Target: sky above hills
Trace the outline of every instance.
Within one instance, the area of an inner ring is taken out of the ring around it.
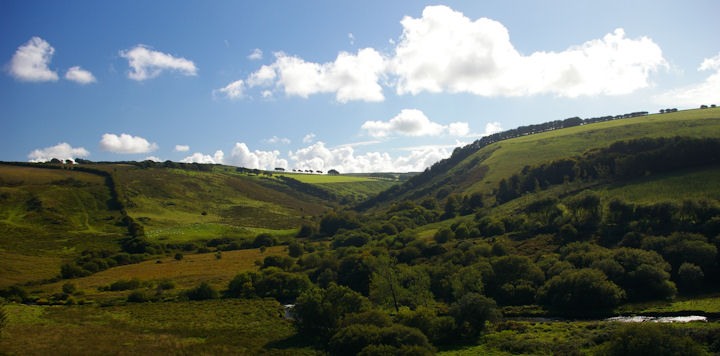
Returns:
[[[448,1],[436,4],[417,1],[207,1],[0,1],[0,161],[24,161],[81,158],[97,161],[146,160],[218,163],[271,170],[275,167],[322,170],[336,169],[341,172],[418,171],[451,154],[452,149],[499,130],[576,116],[585,118],[675,107],[681,109],[720,103],[720,23],[716,19],[720,3],[713,1],[672,1]]]

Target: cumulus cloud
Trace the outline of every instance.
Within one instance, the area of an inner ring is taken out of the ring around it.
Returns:
[[[251,151],[245,143],[238,142],[235,145],[226,163],[227,164],[253,169],[272,170],[275,168],[288,168],[288,163],[286,159],[279,158],[280,152],[276,150],[272,151],[263,151],[257,150]]]
[[[169,54],[153,50],[150,47],[140,44],[129,50],[120,51],[119,55],[127,60],[131,69],[128,73],[129,78],[135,80],[140,81],[156,77],[166,70],[179,72],[180,74],[188,76],[193,76],[197,74],[197,68],[193,61],[183,58],[173,56]]]
[[[174,150],[174,151],[179,152],[184,152],[189,151],[189,145],[175,145]]]
[[[309,133],[303,137],[302,142],[304,143],[308,143],[313,142],[316,136],[314,133]]]
[[[32,37],[28,42],[18,48],[13,56],[9,65],[9,73],[16,79],[20,81],[35,82],[54,81],[58,81],[58,74],[48,67],[55,50],[48,42],[38,37]]]
[[[603,94],[612,95],[628,93],[649,86],[648,77],[651,72],[667,65],[659,46],[647,37],[628,39],[622,29],[618,29],[600,39],[592,40],[560,52],[536,52],[528,56],[521,55],[511,43],[508,31],[501,23],[484,17],[474,21],[446,6],[427,6],[421,18],[406,17],[401,21],[403,31],[390,66],[393,72],[398,78],[396,89],[399,94],[409,93],[416,94],[423,91],[434,92],[466,92],[483,96],[520,96],[546,93],[569,97]]]
[[[459,136],[465,136],[469,130],[469,124],[462,122],[451,123],[448,127],[443,125],[430,121],[422,111],[415,109],[403,109],[400,113],[388,121],[367,121],[360,127],[373,137],[385,137],[394,133],[407,136],[437,136],[447,132],[452,135]]]
[[[274,136],[272,137],[263,141],[270,144],[273,144],[280,143],[285,144],[290,144],[291,142],[291,140],[287,138],[280,138],[276,136]]]
[[[229,99],[240,99],[244,97],[244,80],[237,80],[227,85],[226,87],[214,90],[213,91],[213,96],[221,95],[226,97]]]
[[[259,60],[263,58],[263,51],[258,48],[255,48],[250,55],[247,56],[248,59],[253,60]]]
[[[352,146],[344,145],[331,149],[326,147],[322,141],[290,153],[289,156],[291,160],[295,161],[294,166],[301,169],[323,170],[336,169],[341,172],[355,173],[360,172],[402,172],[421,171],[441,159],[449,157],[451,151],[444,148],[438,148],[434,147],[411,151],[408,155],[393,159],[387,152],[370,152],[362,154],[356,154]]]
[[[252,85],[274,85],[284,91],[286,95],[304,97],[319,93],[335,93],[337,102],[357,100],[377,102],[384,100],[381,84],[394,88],[399,95],[425,92],[438,93],[469,93],[485,97],[502,96],[512,97],[545,94],[567,97],[626,94],[651,85],[649,78],[651,73],[668,66],[658,45],[649,37],[627,38],[623,29],[619,28],[599,39],[593,39],[560,52],[540,51],[527,55],[520,54],[511,42],[508,30],[502,23],[488,18],[471,19],[447,6],[427,6],[419,19],[407,16],[401,22],[403,32],[397,41],[389,41],[393,48],[390,54],[384,55],[372,48],[361,49],[355,54],[340,52],[334,62],[319,64],[279,52],[274,63],[263,67],[248,78]]]
[[[251,73],[247,80],[248,86],[252,87],[257,86],[267,86],[271,85],[277,76],[275,69],[271,66],[263,65],[258,71]]]
[[[207,155],[200,153],[195,153],[192,155],[184,158],[179,162],[188,163],[214,164],[224,164],[224,154],[222,150],[217,150],[213,156]]]
[[[480,133],[475,133],[467,134],[466,137],[481,137],[490,135],[495,133],[500,132],[503,130],[500,123],[498,122],[489,122],[491,123],[486,123],[485,127],[485,131]]]
[[[74,148],[67,143],[63,142],[54,146],[41,149],[34,149],[28,156],[30,162],[44,162],[52,160],[54,158],[61,160],[70,160],[74,161],[74,158],[81,157],[87,157],[90,153],[83,147]]]
[[[714,57],[704,59],[697,71],[713,71],[713,73],[702,82],[700,83],[668,91],[655,97],[654,101],[660,105],[697,107],[703,104],[720,104],[720,53]]]
[[[140,153],[147,153],[157,149],[158,146],[154,143],[150,143],[144,138],[137,136],[133,136],[124,133],[119,136],[118,135],[106,133],[102,137],[100,144],[100,150],[109,151],[115,153],[129,154]]]
[[[96,82],[96,79],[92,73],[88,71],[83,69],[79,66],[73,66],[66,72],[65,79],[69,80],[74,81],[80,84],[88,84]]]
[[[296,56],[290,56],[280,52],[275,54],[276,59],[273,64],[264,66],[249,76],[248,83],[252,85],[267,86],[273,83],[288,96],[299,96],[305,98],[312,94],[325,93],[335,93],[336,100],[343,103],[354,100],[373,102],[383,101],[384,97],[379,82],[385,67],[385,61],[379,52],[371,48],[360,49],[357,54],[340,52],[334,62],[320,64],[306,61]]]

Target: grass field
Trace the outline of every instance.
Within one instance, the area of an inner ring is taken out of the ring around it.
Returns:
[[[62,285],[67,282],[71,282],[84,293],[83,298],[87,300],[104,301],[114,299],[124,299],[129,291],[118,292],[98,291],[99,287],[106,286],[116,281],[137,278],[142,281],[156,282],[162,280],[171,280],[175,283],[178,290],[193,288],[205,281],[221,290],[227,289],[227,283],[239,273],[259,268],[254,261],[262,261],[265,257],[275,255],[287,255],[286,246],[269,247],[264,253],[257,249],[226,251],[221,253],[222,258],[218,259],[216,253],[190,254],[185,255],[183,259],[178,261],[171,257],[150,260],[139,263],[115,267],[86,277],[60,281],[55,283],[39,286],[30,291],[43,295],[50,295],[61,292]]]
[[[87,306],[38,306],[12,305],[8,306],[9,324],[0,338],[0,350],[7,355],[99,355],[103,354],[122,355],[251,354],[280,355],[315,355],[314,351],[292,338],[295,332],[291,323],[282,318],[282,306],[271,300],[245,300],[229,299],[198,302],[143,303],[109,307]]]
[[[707,295],[705,296],[698,296],[691,298],[681,297],[671,301],[661,301],[648,303],[628,304],[623,306],[618,309],[618,313],[622,314],[643,313],[671,313],[693,311],[698,311],[708,313],[720,313],[720,295]]]
[[[78,253],[89,248],[118,249],[117,240],[125,235],[128,230],[117,224],[122,218],[120,211],[109,209],[110,192],[102,177],[88,173],[66,170],[0,165],[0,286],[50,278],[56,276],[63,261],[71,259]]]

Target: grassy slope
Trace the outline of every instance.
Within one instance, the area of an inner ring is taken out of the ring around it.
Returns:
[[[222,258],[218,259],[216,253],[190,254],[185,255],[183,259],[179,261],[169,257],[146,261],[140,263],[115,267],[86,277],[70,280],[78,289],[83,291],[85,300],[104,301],[116,299],[124,300],[130,291],[113,292],[109,291],[99,291],[98,287],[107,286],[116,281],[137,278],[143,281],[155,282],[168,279],[173,281],[179,289],[187,289],[195,287],[204,281],[214,286],[219,290],[225,290],[229,281],[239,273],[250,270],[257,270],[256,261],[262,261],[266,256],[287,255],[287,246],[277,246],[268,248],[265,252],[261,252],[257,249],[226,251],[221,253]],[[62,285],[68,281],[65,280],[40,286],[31,290],[41,295],[50,295],[61,292]]]
[[[476,192],[490,194],[502,178],[507,178],[527,165],[533,165],[565,157],[578,155],[591,148],[604,147],[616,141],[647,137],[665,137],[680,136],[703,137],[720,137],[720,108],[682,111],[668,114],[657,114],[639,117],[585,125],[520,137],[495,143],[488,146],[471,155],[447,172],[436,177],[432,181],[415,189],[421,189],[450,177],[450,183],[428,193],[432,195],[438,190],[444,187],[452,188],[454,192],[465,194]]]
[[[55,277],[63,261],[88,248],[98,248],[117,249],[116,241],[126,233],[126,229],[115,224],[121,219],[120,211],[108,209],[107,203],[110,198],[110,191],[104,184],[103,178],[88,173],[60,170],[0,165],[0,178],[3,182],[0,186],[0,287],[20,282]]]
[[[303,216],[319,214],[326,209],[323,202],[318,199],[301,194],[258,182],[259,178],[254,178],[241,175],[231,175],[220,172],[200,172],[175,169],[138,169],[133,167],[113,168],[117,182],[125,198],[125,203],[128,213],[143,224],[149,237],[162,240],[181,241],[230,235],[235,236],[255,235],[258,231],[276,230],[280,233],[288,233],[287,230],[297,228],[302,222]]]

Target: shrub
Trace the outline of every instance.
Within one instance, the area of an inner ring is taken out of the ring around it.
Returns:
[[[148,300],[145,291],[138,289],[130,293],[127,298],[127,302],[137,303],[141,303],[149,301]]]
[[[173,289],[175,288],[175,284],[172,280],[166,279],[167,280],[163,280],[158,283],[158,288],[161,290],[168,290]]]
[[[537,298],[540,303],[546,305],[559,308],[582,310],[598,308],[609,308],[617,305],[625,298],[625,293],[622,289],[612,282],[607,280],[607,278],[601,271],[590,268],[576,270],[567,270],[558,275],[553,277],[542,287],[538,291]]]
[[[263,233],[258,235],[257,235],[255,239],[253,241],[252,246],[253,248],[268,247],[275,246],[273,245],[277,244],[277,239],[271,235],[267,233]]]
[[[217,290],[206,282],[202,282],[199,286],[190,290],[186,292],[188,299],[198,301],[202,300],[215,299],[219,299],[219,294]]]
[[[179,261],[183,259],[183,257],[184,257],[182,253],[177,253],[174,255],[174,259]]]
[[[139,279],[135,278],[128,280],[119,280],[113,283],[109,286],[109,290],[114,291],[120,291],[125,290],[136,289],[140,287],[141,283]]]
[[[707,353],[701,347],[688,337],[680,335],[670,327],[666,325],[651,323],[629,323],[616,331],[611,337],[609,341],[601,346],[597,354],[610,356],[621,355],[646,355],[650,356],[681,355],[706,355]]]
[[[304,251],[303,245],[296,241],[292,241],[288,246],[289,256],[296,258],[297,258],[303,255]]]
[[[63,293],[68,294],[72,294],[76,291],[76,287],[75,284],[68,282],[64,284],[63,283],[62,289]]]
[[[475,293],[468,293],[451,306],[450,313],[454,318],[458,329],[458,336],[462,339],[468,341],[473,341],[485,328],[486,321],[493,321],[499,318],[501,315],[497,308],[495,301],[482,295]]]
[[[28,295],[27,291],[23,288],[19,286],[12,286],[0,289],[0,297],[9,301],[21,303],[28,299]]]
[[[365,297],[349,288],[331,283],[327,289],[314,289],[308,290],[299,296],[294,307],[294,313],[300,334],[310,337],[321,342],[325,342],[333,335],[341,320],[346,314],[363,312],[370,309],[370,303]]]

